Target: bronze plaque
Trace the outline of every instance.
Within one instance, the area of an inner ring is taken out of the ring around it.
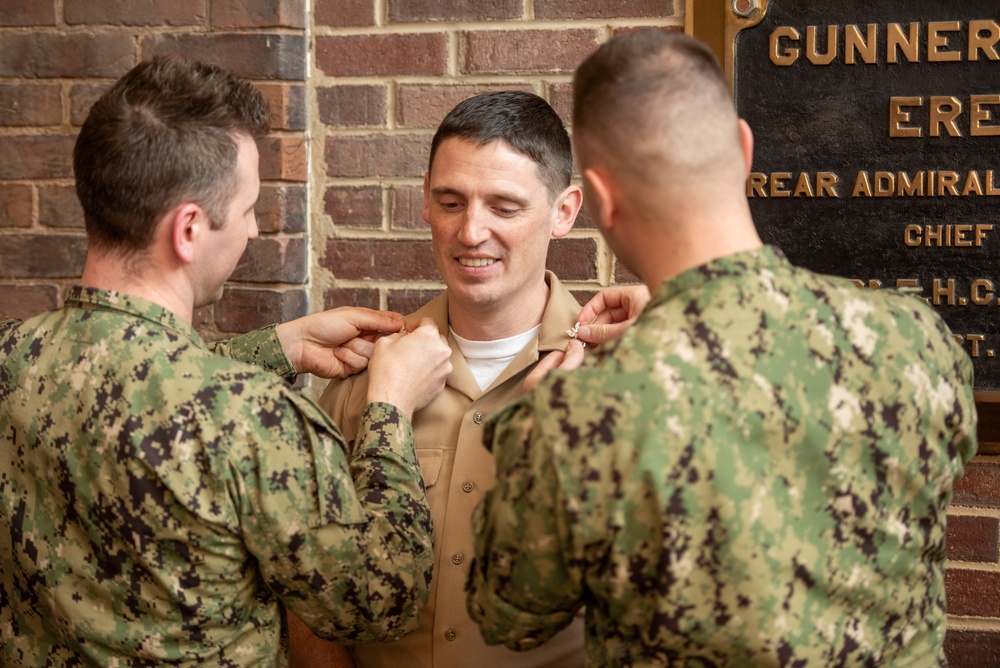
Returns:
[[[808,2],[801,0],[725,0],[724,61],[732,82],[737,109],[755,131],[755,157],[746,192],[763,241],[779,246],[793,263],[818,271],[848,277],[866,289],[902,288],[929,302],[941,314],[974,360],[977,399],[995,399],[1000,387],[1000,147],[1000,7],[995,0],[964,0],[958,3],[923,0]]]

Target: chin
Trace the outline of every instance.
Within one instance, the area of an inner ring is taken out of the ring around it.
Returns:
[[[194,304],[194,308],[199,308],[212,305],[218,303],[223,296],[224,290],[222,286],[221,286],[209,294],[204,294],[196,298]]]

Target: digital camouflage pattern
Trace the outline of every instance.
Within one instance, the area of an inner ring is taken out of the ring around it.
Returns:
[[[945,602],[944,580],[946,511],[954,483],[975,451],[976,420],[970,360],[932,310],[918,299],[891,291],[865,291],[847,282],[794,268],[776,250],[767,247],[710,262],[663,283],[631,331],[576,372],[555,372],[531,394],[494,418],[485,437],[493,446],[498,482],[478,510],[476,558],[470,579],[469,610],[489,640],[525,650],[545,641],[586,603],[588,666],[944,666]]]
[[[200,662],[223,666],[285,665],[288,642],[282,612],[285,605],[321,635],[349,643],[396,638],[414,627],[426,599],[432,567],[431,527],[408,421],[389,404],[370,405],[350,456],[340,433],[326,415],[271,373],[213,353],[187,323],[151,302],[108,291],[74,287],[63,309],[0,327],[0,645],[3,665],[193,665]],[[272,328],[240,337],[220,347],[231,355],[260,355],[265,367],[293,374]]]

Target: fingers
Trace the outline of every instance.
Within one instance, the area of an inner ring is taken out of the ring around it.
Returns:
[[[645,307],[650,297],[648,288],[643,285],[624,285],[611,287],[601,291],[584,306],[578,318],[580,322],[588,324],[592,323],[601,324],[616,323],[635,319]]]
[[[340,349],[346,349],[354,353],[367,359],[371,358],[374,348],[374,341],[367,338],[357,337],[342,345]]]
[[[346,323],[352,326],[360,333],[389,333],[399,331],[403,325],[403,317],[400,313],[388,311],[382,311],[361,307],[341,307],[327,312],[340,318]]]
[[[339,347],[334,350],[334,356],[343,363],[347,371],[347,375],[351,375],[359,372],[363,370],[367,367],[374,350],[374,343],[366,341],[362,339],[356,338]]]
[[[612,324],[603,324],[585,325],[581,327],[578,333],[578,339],[594,346],[614,340],[621,336],[632,324],[632,320],[628,320]]]
[[[452,369],[450,361],[451,351],[446,339],[440,333],[435,323],[429,319],[424,319],[408,332],[400,332],[379,338],[374,344],[375,351],[370,361],[368,401],[386,401],[395,405],[407,416],[424,406],[441,391]]]
[[[571,340],[566,351],[553,351],[540,360],[533,370],[529,373],[522,384],[523,392],[529,392],[554,369],[572,370],[578,368],[583,362],[585,358],[585,349],[583,343],[577,340]]]

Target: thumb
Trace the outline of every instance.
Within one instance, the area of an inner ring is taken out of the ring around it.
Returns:
[[[621,322],[621,323],[597,325],[582,325],[578,333],[578,338],[583,341],[593,345],[597,345],[611,341],[621,336],[629,327],[633,323],[629,322]]]

